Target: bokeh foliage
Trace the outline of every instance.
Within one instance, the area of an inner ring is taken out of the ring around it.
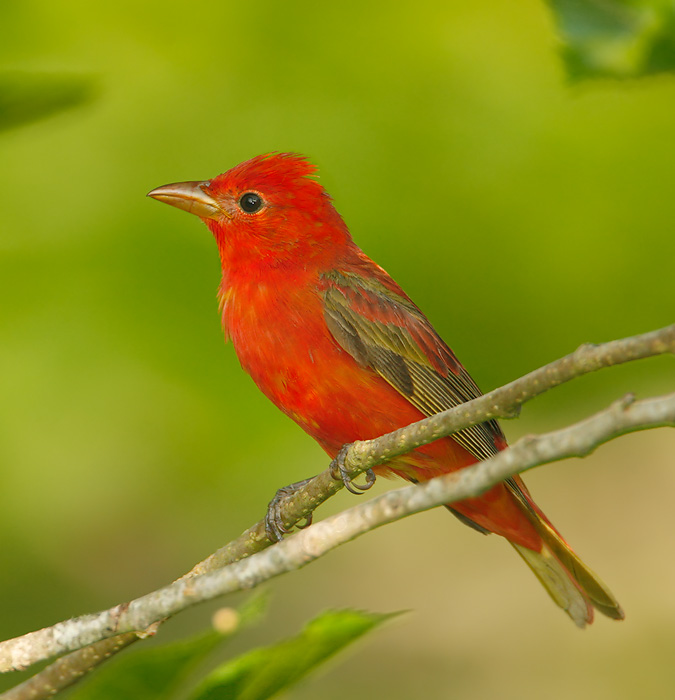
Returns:
[[[93,81],[86,76],[15,72],[0,73],[0,131],[28,124],[36,120],[43,119],[60,111],[79,106],[91,99],[93,91]]]
[[[562,39],[562,55],[571,80],[595,78],[632,78],[663,73],[672,73],[675,69],[675,4],[670,0],[550,0]]]
[[[485,389],[503,383],[588,341],[603,341],[673,322],[675,86],[666,74],[629,83],[605,80],[570,90],[557,53],[567,36],[568,67],[583,66],[582,76],[611,74],[590,65],[578,14],[612,4],[556,2],[559,24],[543,3],[421,3],[214,3],[191,9],[172,1],[94,5],[76,0],[1,3],[0,69],[5,76],[34,75],[22,88],[26,115],[82,104],[0,134],[3,205],[0,214],[0,528],[4,534],[0,583],[3,638],[143,593],[170,580],[258,518],[274,489],[325,467],[324,455],[256,391],[221,338],[214,296],[219,273],[214,244],[199,221],[143,198],[148,189],[175,180],[207,178],[258,152],[290,149],[310,155],[361,246],[393,274],[429,316]],[[672,439],[639,437],[580,466],[533,475],[540,501],[571,541],[609,581],[629,614],[625,626],[601,625],[581,638],[562,618],[500,541],[480,538],[439,513],[391,527],[274,586],[277,602],[259,642],[295,629],[329,603],[381,610],[415,608],[415,618],[369,651],[369,663],[318,686],[322,697],[413,696],[422,674],[430,697],[447,697],[449,676],[458,696],[541,697],[633,697],[635,688],[652,697],[672,681],[673,566],[662,560],[672,526]],[[508,431],[511,436],[590,412],[627,390],[663,392],[675,385],[672,363],[664,359],[589,378],[536,401]],[[625,74],[655,73],[653,56],[668,56],[673,6],[663,3],[660,49],[634,54],[628,33],[626,55],[642,57]],[[196,614],[173,625],[176,632],[205,621]],[[619,16],[642,17],[643,5],[633,4]],[[495,686],[483,666],[492,658]]]

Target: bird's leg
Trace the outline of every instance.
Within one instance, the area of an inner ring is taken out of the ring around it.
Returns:
[[[346,456],[351,444],[349,443],[343,446],[330,464],[330,470],[332,478],[338,481],[342,481],[347,490],[356,495],[362,495],[362,492],[366,491],[372,487],[376,480],[373,470],[369,468],[365,471],[366,483],[362,485],[355,484],[349,474],[345,464]]]
[[[284,525],[281,507],[285,499],[296,493],[315,477],[311,477],[291,484],[285,487],[278,489],[273,499],[269,502],[266,514],[264,519],[265,523],[265,531],[268,538],[273,543],[281,541],[284,535],[290,532],[293,528],[288,528]],[[312,524],[312,513],[306,516],[303,524],[295,526],[303,529]]]

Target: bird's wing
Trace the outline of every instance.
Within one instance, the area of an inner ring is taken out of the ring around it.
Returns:
[[[370,275],[366,277],[353,272],[333,271],[324,275],[325,320],[331,333],[340,346],[360,364],[375,371],[426,416],[438,413],[480,396],[481,392],[471,377],[413,302],[388,277],[382,279]],[[497,421],[492,420],[463,430],[451,437],[478,459],[485,459],[497,453],[506,442]]]

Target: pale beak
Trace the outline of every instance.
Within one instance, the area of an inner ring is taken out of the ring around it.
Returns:
[[[165,185],[150,191],[147,196],[193,214],[203,219],[213,219],[217,220],[227,215],[210,195],[206,193],[205,188],[209,186],[209,181],[188,181]]]

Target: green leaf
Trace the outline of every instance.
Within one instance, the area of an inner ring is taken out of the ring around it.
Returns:
[[[0,131],[15,127],[50,116],[55,113],[89,102],[94,93],[94,82],[91,76],[59,74],[43,74],[12,72],[0,73]]]
[[[199,663],[222,641],[223,637],[216,631],[210,631],[191,639],[156,648],[132,652],[117,659],[97,673],[90,681],[73,692],[70,700],[115,700],[122,698],[133,700],[159,700],[164,698],[191,674]]]
[[[190,698],[190,700],[260,700],[271,697],[294,684],[334,654],[378,625],[398,614],[377,614],[348,610],[326,612],[311,621],[299,635],[274,645],[249,652],[223,665],[210,674]]]
[[[189,677],[214,648],[243,628],[258,620],[266,607],[266,596],[254,596],[237,610],[228,610],[227,618],[232,623],[220,631],[213,630],[190,639],[150,649],[123,654],[92,676],[91,680],[80,686],[69,696],[71,700],[160,700],[170,697]]]
[[[563,44],[562,53],[568,75],[573,81],[601,77],[620,78],[630,78],[675,71],[675,4],[670,0],[550,0],[551,5]]]

